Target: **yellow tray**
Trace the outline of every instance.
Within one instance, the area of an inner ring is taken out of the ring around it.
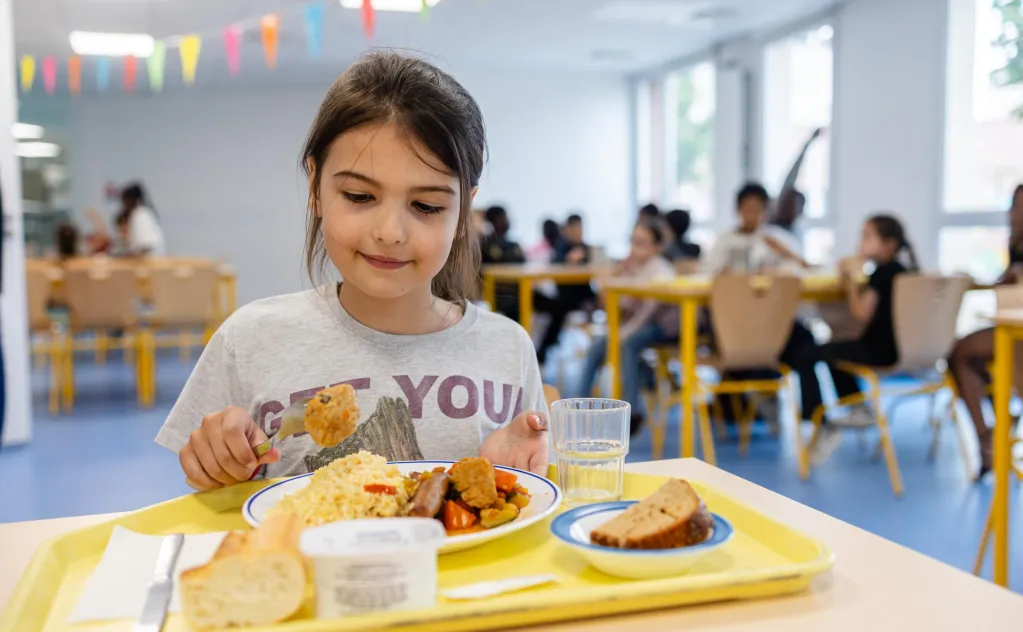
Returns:
[[[687,575],[662,580],[634,581],[612,578],[588,566],[576,553],[554,540],[547,521],[481,547],[440,557],[440,588],[449,588],[481,580],[554,572],[562,583],[474,602],[454,602],[440,598],[435,609],[366,615],[331,621],[311,620],[312,604],[307,604],[297,620],[264,629],[276,632],[295,631],[399,630],[405,632],[454,632],[507,628],[715,601],[758,598],[800,591],[808,587],[812,577],[830,568],[833,554],[823,545],[695,481],[691,481],[711,510],[730,519],[736,532],[731,542],[708,556]],[[0,632],[17,632],[69,630],[88,632],[125,632],[131,629],[131,620],[71,625],[66,621],[88,577],[98,563],[115,524],[143,533],[195,533],[247,528],[239,511],[244,500],[267,482],[253,482],[223,490],[184,497],[129,514],[114,521],[61,536],[39,547],[0,621]],[[625,498],[639,499],[651,494],[665,478],[627,473],[625,480]],[[185,632],[191,629],[180,614],[170,616],[164,631]]]

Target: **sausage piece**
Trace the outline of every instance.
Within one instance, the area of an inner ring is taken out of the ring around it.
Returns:
[[[451,479],[447,473],[435,473],[420,482],[419,486],[413,498],[413,506],[409,514],[414,517],[426,517],[433,518],[439,514],[448,491]]]

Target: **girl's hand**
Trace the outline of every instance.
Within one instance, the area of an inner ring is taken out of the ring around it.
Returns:
[[[278,461],[281,453],[275,448],[262,457],[256,457],[253,447],[267,440],[267,436],[255,423],[246,411],[238,407],[229,407],[219,412],[205,416],[199,428],[192,432],[188,444],[179,452],[179,460],[188,484],[199,492],[214,489],[250,480],[255,472],[261,465]]]
[[[537,412],[525,412],[515,417],[508,425],[493,432],[482,444],[479,455],[488,459],[494,464],[529,471],[542,476],[546,476],[548,463],[548,439],[546,414]]]

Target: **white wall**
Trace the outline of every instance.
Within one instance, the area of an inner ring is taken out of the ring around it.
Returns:
[[[923,266],[934,266],[937,259],[937,214],[941,212],[946,34],[946,0],[854,0],[840,9],[835,22],[835,102],[832,129],[832,201],[837,220],[837,255],[848,254],[854,247],[864,218],[877,210],[891,210],[903,218]]]
[[[13,138],[8,131],[16,119],[17,101],[12,11],[11,0],[0,0],[0,185],[2,189],[6,229],[10,236],[3,236],[3,286],[0,298],[0,335],[2,338],[6,410],[3,432],[0,442],[6,445],[25,442],[31,438],[31,419],[28,351],[28,336],[23,229],[21,202],[21,188],[19,164],[14,154]]]
[[[325,85],[315,88],[256,91],[252,89],[182,92],[153,97],[104,96],[79,99],[70,107],[69,156],[73,208],[80,211],[89,205],[104,208],[104,184],[139,178],[146,183],[163,223],[171,253],[220,257],[238,267],[240,301],[298,289],[305,281],[300,259],[303,241],[305,185],[296,166],[301,144],[325,90]],[[628,86],[624,78],[601,75],[504,71],[498,74],[454,73],[481,103],[488,130],[491,159],[476,200],[478,206],[501,202],[511,211],[515,234],[525,246],[539,238],[539,225],[544,216],[562,217],[570,210],[580,209],[588,220],[588,236],[593,243],[625,242],[632,213],[629,191],[629,129]]]

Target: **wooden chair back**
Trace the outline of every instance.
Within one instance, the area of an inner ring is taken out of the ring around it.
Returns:
[[[69,266],[64,273],[65,291],[71,318],[70,322],[72,329],[130,328],[136,325],[139,293],[139,279],[136,270],[128,266],[119,265],[95,264]]]
[[[801,296],[801,282],[799,278],[787,276],[772,276],[768,285],[754,276],[723,274],[713,279],[710,295],[710,311],[720,369],[753,369],[777,367],[779,357],[790,335]]]
[[[52,292],[53,275],[54,271],[49,266],[28,264],[26,269],[27,279],[27,295],[29,322],[30,331],[34,332],[49,331],[51,324],[48,308]]]
[[[892,300],[894,333],[899,355],[897,370],[914,371],[932,369],[938,361],[947,357],[956,340],[956,325],[963,297],[973,284],[968,276],[945,276],[921,273],[905,273],[897,276],[894,283]]]
[[[158,265],[149,269],[149,296],[152,302],[152,310],[149,315],[154,325],[164,327],[197,328],[211,326],[215,316],[215,303],[218,280],[218,272],[212,262],[195,262],[181,265]]]
[[[1016,284],[1002,285],[995,288],[996,305],[996,309],[1000,310],[1005,309],[1019,309],[1023,308],[1023,284],[1018,283]]]

